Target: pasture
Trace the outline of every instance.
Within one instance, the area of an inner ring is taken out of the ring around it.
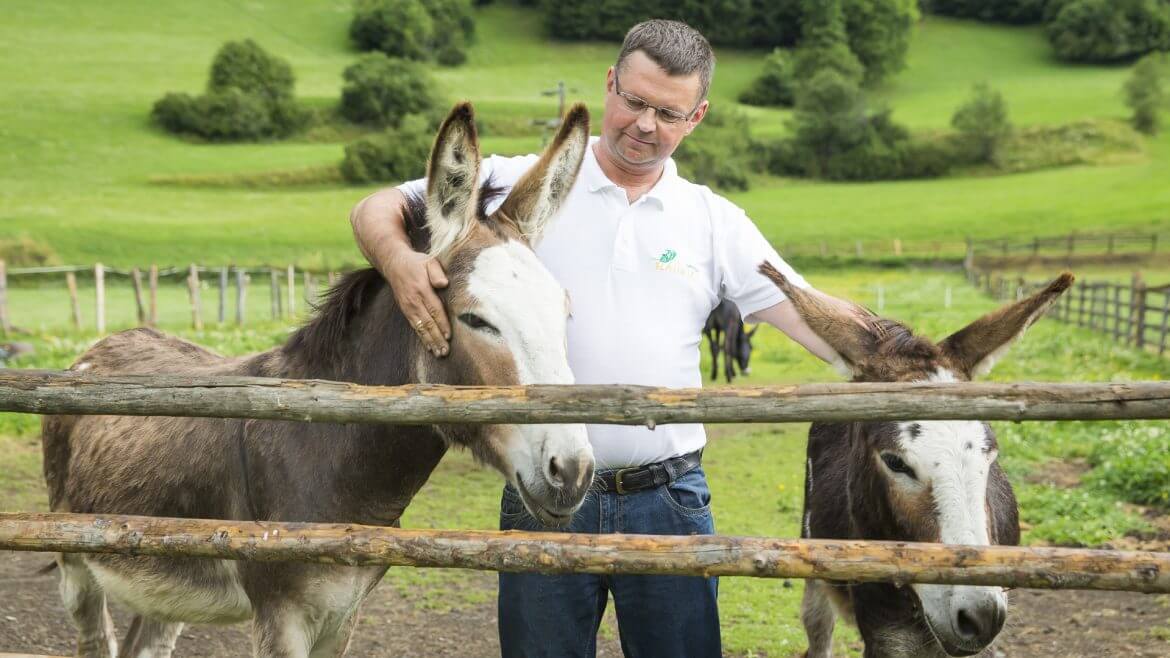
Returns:
[[[336,102],[343,69],[356,57],[344,37],[352,3],[336,0],[288,4],[268,0],[195,6],[171,0],[151,3],[21,2],[8,3],[0,29],[6,57],[0,58],[0,241],[25,236],[49,248],[59,263],[84,265],[287,264],[336,269],[361,264],[345,217],[355,201],[373,189],[325,183],[300,187],[161,184],[158,178],[293,171],[336,165],[351,134],[328,126],[280,143],[213,145],[178,140],[149,125],[149,106],[166,91],[199,91],[212,53],[225,40],[251,37],[292,64],[299,98],[319,109]],[[1061,168],[1008,176],[987,175],[877,184],[833,184],[756,175],[751,191],[732,195],[775,243],[900,239],[960,241],[965,237],[1045,236],[1069,230],[1170,229],[1170,133],[1145,141],[1143,154],[1122,162]],[[1170,535],[1170,428],[1150,422],[996,424],[1002,460],[1020,495],[1026,543],[1167,548]],[[1003,92],[1017,126],[1124,117],[1120,91],[1128,68],[1058,66],[1038,29],[997,27],[931,17],[918,25],[906,70],[874,93],[915,131],[943,130],[974,82],[987,80]],[[435,72],[449,99],[470,98],[485,122],[485,152],[530,152],[541,143],[527,121],[552,114],[556,105],[539,93],[563,79],[574,97],[600,107],[603,72],[616,54],[615,44],[560,44],[542,38],[537,13],[498,2],[476,11],[478,39],[465,66]],[[395,569],[385,579],[360,629],[354,654],[477,655],[494,641],[494,575],[462,571]],[[706,458],[720,533],[787,537],[798,535],[806,425],[713,426]],[[1005,647],[1008,656],[1129,654],[1154,657],[1170,653],[1170,599],[1137,596],[1024,592]],[[806,271],[814,286],[876,308],[880,285],[886,313],[937,339],[995,306],[954,273],[935,270],[853,268]],[[1040,322],[992,374],[994,381],[1154,381],[1170,375],[1167,361],[1054,322]],[[797,656],[805,641],[797,618],[801,584],[730,578],[720,584],[725,648],[731,655]],[[405,527],[492,528],[497,523],[500,478],[458,453],[449,455],[402,519]],[[0,651],[68,651],[71,639],[51,580],[29,578],[30,560],[0,568]],[[98,337],[70,329],[64,286],[15,284],[9,295],[15,325],[26,329],[37,354],[12,363],[15,367],[64,368]],[[161,327],[229,355],[257,351],[283,341],[292,325],[269,319],[265,286],[253,285],[247,327],[214,324],[214,294],[203,293],[205,331],[189,330],[185,290],[175,285],[160,291]],[[0,511],[46,509],[36,417],[0,413]],[[758,333],[752,375],[736,385],[835,381],[837,376],[769,327]],[[758,70],[762,52],[720,51],[712,104],[729,106]],[[227,655],[245,642],[245,630],[199,627],[184,633],[183,655]],[[108,293],[111,331],[133,325],[130,288],[116,282]],[[782,134],[786,112],[747,108],[755,135]],[[1070,645],[1052,644],[1068,633],[1064,617],[1093,606],[1116,614],[1083,618]],[[603,650],[615,654],[616,624],[602,624]],[[856,656],[856,635],[838,633],[841,653]],[[1170,282],[1170,265],[1146,273],[1153,283]],[[1129,273],[1094,267],[1090,278],[1129,277]],[[470,646],[458,637],[464,627],[488,638]],[[92,306],[83,300],[82,315],[92,327]],[[381,644],[401,627],[400,644]]]
[[[1026,543],[1130,547],[1164,545],[1170,526],[1165,517],[1147,517],[1144,508],[1129,503],[1130,493],[1165,485],[1166,463],[1170,437],[1164,422],[1040,423],[994,423],[1001,442],[1001,459],[1020,493]],[[728,534],[789,537],[798,536],[806,424],[756,426],[713,426],[705,463],[709,466],[718,531]],[[1091,333],[1047,321],[1036,325],[993,372],[990,380],[1081,381],[1164,380],[1168,371],[1163,359],[1114,345]],[[829,292],[876,306],[876,285],[884,288],[885,314],[902,320],[925,335],[940,338],[996,305],[967,286],[960,276],[928,271],[858,271],[810,273],[813,283]],[[726,649],[734,655],[788,656],[803,646],[803,634],[797,621],[801,584],[729,577],[722,582],[720,598]],[[500,483],[497,475],[474,465],[465,453],[450,453],[404,516],[403,527],[492,528],[497,521]],[[478,619],[490,632],[494,607],[492,575],[458,570],[393,569],[379,588],[381,605],[402,596],[420,616]],[[41,480],[36,417],[1,415],[5,467],[0,484],[4,510],[44,510],[46,501]],[[766,326],[757,334],[752,376],[737,379],[737,385],[834,381],[837,375]],[[243,329],[210,327],[201,333],[185,329],[181,320],[172,331],[226,353],[243,353],[265,348],[286,336],[287,326],[273,322]],[[61,369],[94,338],[88,335],[46,336],[37,340],[40,356],[16,365]],[[1138,651],[1169,651],[1164,620],[1145,630],[1127,629]],[[1042,610],[1055,604],[1052,597],[1073,597],[1084,606],[1117,595],[1052,593],[1029,609]],[[1150,605],[1152,615],[1170,602],[1152,596],[1117,600],[1117,606]],[[371,617],[362,624],[358,637],[377,638],[382,624]],[[1156,461],[1114,467],[1137,454]],[[1027,617],[1013,621],[1014,633],[1029,629]],[[952,308],[942,308],[946,287],[952,287]],[[191,632],[205,638],[218,631],[204,627]],[[613,641],[617,627],[607,624],[602,631]],[[1037,646],[1008,655],[1061,655],[1031,653]],[[455,649],[449,655],[472,655]]]

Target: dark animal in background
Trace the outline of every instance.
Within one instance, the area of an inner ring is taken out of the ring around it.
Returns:
[[[1018,507],[1010,483],[997,461],[998,445],[990,425],[979,421],[858,421],[845,423],[814,422],[809,430],[802,537],[824,539],[861,539],[973,545],[1017,545],[1019,540]],[[838,615],[855,622],[865,642],[865,658],[943,658],[947,656],[993,656],[992,645],[1007,617],[1007,595],[1000,587],[921,584],[859,583],[807,580],[800,614],[810,643],[806,658],[830,658],[833,628]],[[914,335],[906,326],[859,309],[853,316],[792,285],[766,262],[760,269],[787,294],[806,323],[837,352],[836,367],[856,382],[963,382],[988,372],[999,356],[1070,287],[1073,277],[1067,273],[1036,295],[987,314],[939,343]]]
[[[720,354],[724,356],[724,373],[727,383],[731,383],[736,375],[737,364],[741,374],[746,375],[750,374],[749,364],[752,351],[751,340],[758,328],[754,327],[749,331],[745,331],[745,327],[739,312],[734,303],[724,300],[709,314],[704,330],[710,346],[712,366],[711,375],[712,380],[718,379],[718,365]]]

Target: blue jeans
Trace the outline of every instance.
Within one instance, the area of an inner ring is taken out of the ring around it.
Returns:
[[[503,658],[548,658],[593,657],[596,651],[596,634],[611,592],[614,600],[623,652],[629,658],[702,658],[722,656],[717,604],[717,579],[697,577],[575,574],[551,575],[500,572],[498,605],[501,651]],[[664,486],[628,494],[590,492],[568,528],[558,530],[544,527],[526,511],[515,489],[505,486],[501,506],[500,530],[679,535],[715,533],[707,483],[701,467]]]

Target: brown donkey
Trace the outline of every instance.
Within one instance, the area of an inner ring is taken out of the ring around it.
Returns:
[[[1018,509],[1012,488],[997,461],[997,441],[988,423],[976,421],[813,423],[809,431],[802,536],[806,538],[890,540],[972,545],[1019,543]],[[801,615],[809,641],[808,658],[828,658],[837,613],[856,623],[864,640],[866,658],[930,658],[984,654],[1005,623],[1008,599],[1002,588],[917,584],[902,588],[882,583],[855,584],[810,580],[806,583]],[[802,318],[840,355],[836,366],[856,382],[965,381],[988,372],[998,357],[1071,286],[1073,277],[1066,273],[1037,295],[992,312],[938,343],[913,335],[905,325],[860,311],[852,318],[792,285],[766,262],[760,269],[791,298]]]
[[[332,289],[317,315],[280,347],[251,357],[225,358],[193,344],[146,329],[123,332],[95,344],[72,368],[94,373],[180,373],[322,379],[381,385],[420,383],[474,385],[573,383],[566,356],[567,295],[533,254],[529,240],[538,236],[571,188],[588,142],[588,114],[582,105],[569,112],[556,139],[491,217],[482,210],[491,190],[478,184],[479,154],[471,106],[457,106],[440,128],[431,157],[426,200],[414,200],[406,220],[416,244],[438,257],[451,282],[442,295],[454,320],[451,356],[438,360],[427,352],[396,305],[390,290],[374,269],[351,273]],[[582,425],[423,426],[415,427],[167,417],[47,416],[43,429],[45,473],[53,511],[269,521],[331,522],[394,525],[450,445],[465,447],[516,487],[529,511],[547,525],[566,524],[588,491],[595,463]],[[254,656],[328,658],[344,654],[363,599],[384,574],[385,568],[99,555],[60,554],[63,602],[79,629],[79,656],[169,657],[184,622],[225,623],[251,619]],[[136,612],[120,654],[106,607],[108,594]]]

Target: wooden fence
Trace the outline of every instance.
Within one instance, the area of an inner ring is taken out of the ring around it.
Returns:
[[[156,326],[158,321],[157,293],[160,279],[175,279],[186,287],[192,327],[200,329],[213,318],[203,318],[201,291],[214,289],[219,301],[214,322],[244,325],[249,318],[249,289],[268,284],[269,319],[294,317],[301,299],[308,309],[323,289],[333,283],[341,270],[319,270],[292,265],[280,266],[241,267],[232,265],[215,266],[157,267],[120,269],[98,264],[91,267],[63,266],[8,268],[0,260],[0,333],[8,333],[20,317],[19,310],[13,315],[7,295],[9,279],[50,279],[63,277],[70,302],[70,320],[75,329],[83,328],[82,304],[78,296],[78,276],[94,280],[93,328],[105,334],[108,281],[117,277],[131,282],[138,326]],[[857,240],[850,242],[776,243],[777,250],[787,259],[909,260],[952,265],[963,264],[968,271],[989,270],[1035,262],[1071,265],[1081,260],[1112,259],[1126,263],[1139,263],[1164,251],[1168,237],[1154,232],[1118,232],[1105,234],[1071,234],[1050,237],[949,240]]]
[[[249,317],[248,300],[254,279],[267,280],[270,319],[292,318],[302,300],[306,309],[316,302],[318,294],[333,284],[339,275],[338,271],[322,271],[299,268],[293,265],[278,267],[265,266],[248,268],[233,266],[210,267],[193,264],[183,268],[150,266],[146,268],[117,269],[98,263],[92,267],[58,266],[23,268],[6,268],[4,261],[0,260],[0,332],[11,332],[14,323],[8,298],[9,280],[16,277],[41,281],[63,276],[65,284],[63,294],[67,293],[70,301],[70,320],[75,330],[83,327],[82,305],[78,290],[78,276],[92,278],[94,286],[93,326],[99,334],[106,332],[109,280],[116,277],[129,281],[136,311],[136,323],[141,326],[156,326],[158,322],[158,293],[160,282],[171,278],[185,286],[193,329],[202,329],[204,325],[202,293],[205,287],[216,290],[218,305],[214,321],[220,324],[231,322],[243,326]],[[19,321],[19,311],[14,321]]]
[[[1161,355],[1166,353],[1170,331],[1170,284],[1148,285],[1140,274],[1135,274],[1127,284],[1110,281],[1078,281],[1071,290],[1062,295],[1049,312],[1049,316],[1057,320],[1104,334],[1116,342],[1141,349],[1154,351]],[[1012,278],[990,273],[969,273],[970,280],[990,295],[1002,300],[1020,298],[1044,287],[1046,282],[1028,281],[1020,277]]]
[[[345,525],[56,514],[1,514],[0,548],[31,551],[87,552],[328,563],[434,566],[513,571],[747,576],[1121,590],[1170,593],[1170,553],[957,546],[906,543],[714,537],[662,537],[471,531],[433,531]],[[1050,385],[1046,384],[836,384],[705,391],[626,387],[537,386],[531,387],[372,387],[329,382],[150,376],[97,377],[83,374],[0,370],[0,410],[62,413],[212,416],[334,422],[445,423],[554,422],[661,423],[880,418],[1170,418],[1170,383]]]

